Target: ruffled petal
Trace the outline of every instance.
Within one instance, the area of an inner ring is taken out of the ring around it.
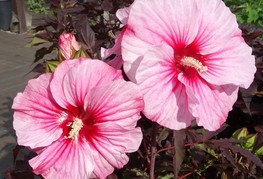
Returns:
[[[171,0],[161,1],[157,0],[153,0],[150,2],[146,0],[136,0],[133,4],[130,10],[127,26],[133,30],[136,36],[136,37],[152,45],[156,44],[158,45],[163,42],[171,45],[176,43],[177,44],[188,44],[193,41],[198,29],[197,22],[201,13],[203,12],[199,12],[198,4],[204,2],[204,1],[201,2],[193,0],[176,0],[178,1]]]
[[[122,79],[122,76],[121,71],[111,67],[105,63],[99,60],[82,60],[81,64],[77,66],[70,68],[68,72],[64,77],[62,87],[63,85],[63,91],[67,100],[71,105],[76,106],[83,106],[84,104],[84,99],[85,97],[91,89],[97,86],[104,85],[105,85],[112,82],[113,81],[118,79]]]
[[[208,82],[212,84],[219,85],[233,84],[244,88],[248,88],[253,81],[256,70],[255,62],[255,58],[252,54],[252,49],[245,43],[241,37],[233,37],[232,40],[221,45],[224,48],[219,51],[205,56],[206,60],[205,59],[205,64],[209,69],[204,73],[200,73],[200,77],[201,76]]]
[[[62,131],[59,127],[59,120],[62,110],[53,99],[50,92],[49,87],[49,83],[51,79],[51,74],[44,74],[35,79],[29,81],[23,93],[18,93],[14,100],[13,104],[12,109],[14,109],[14,120],[13,125],[16,132],[18,143],[20,145],[28,146],[33,149],[36,148],[50,145],[54,141],[58,139],[61,135]]]
[[[194,16],[198,18],[193,21],[196,21],[197,34],[195,36],[194,40],[190,45],[196,45],[198,50],[202,54],[208,54],[219,51],[221,49],[225,49],[224,44],[232,40],[236,36],[241,38],[241,32],[238,26],[235,15],[231,12],[229,8],[225,6],[224,2],[220,0],[213,0],[215,1],[205,0],[201,1],[195,0],[191,0],[196,2],[196,10]],[[182,8],[186,9],[189,7],[185,6]]]
[[[124,153],[131,151],[134,151],[134,149],[138,149],[142,139],[142,134],[140,129],[138,128],[129,131],[125,130],[121,131],[121,128],[117,128],[116,127],[117,131],[106,132],[102,131],[102,134],[91,141],[94,151],[98,151],[94,154],[94,163],[95,167],[94,168],[93,177],[98,178],[104,178],[110,174],[114,171],[114,168],[122,168],[129,160],[128,156]]]
[[[90,178],[92,171],[93,173],[94,167],[92,153],[91,149],[87,143],[79,143],[70,139],[60,139],[53,143],[49,146],[44,149],[40,154],[29,161],[30,166],[33,168],[34,173],[41,174],[44,178],[49,179],[62,179],[71,178],[77,179]]]
[[[96,135],[87,138],[94,151],[98,151],[94,155],[95,168],[94,170],[93,177],[98,178],[104,178],[113,172],[114,168],[122,168],[128,161],[127,152],[134,152],[138,149],[142,140],[142,133],[140,128],[135,128],[137,122],[140,118],[140,112],[144,106],[143,99],[138,87],[133,83],[122,80],[117,80],[107,85],[103,85],[98,87],[94,87],[89,93],[85,99],[84,107],[95,116],[93,128],[96,128]],[[84,131],[80,135],[85,135]],[[89,136],[88,132],[85,136]]]
[[[95,164],[93,175],[91,175],[95,178],[104,178],[113,172],[115,167],[117,168],[121,168],[126,164],[128,163],[129,159],[127,155],[125,153],[125,146],[124,146],[127,142],[121,145],[121,146],[114,145],[113,146],[111,141],[108,137],[102,136],[98,137],[92,139],[94,140],[91,141],[94,153],[93,152],[94,158],[94,166]],[[121,136],[124,138],[126,135],[126,133],[122,133]],[[115,143],[119,140],[118,136],[117,139],[114,139]],[[134,130],[133,135],[134,133],[136,138],[136,134]],[[118,131],[117,133],[114,134],[118,134]]]
[[[117,18],[122,22],[122,24],[126,25],[127,24],[130,8],[131,7],[127,7],[119,9],[118,9],[116,13]]]
[[[124,27],[122,31],[120,33],[115,40],[115,43],[113,47],[108,49],[101,48],[101,54],[102,60],[106,61],[109,65],[117,69],[121,69],[121,68],[123,64],[123,60],[121,54],[121,43],[124,32],[126,28]],[[112,55],[114,55],[114,58],[109,60],[108,62],[108,58]]]
[[[137,122],[140,118],[140,113],[143,109],[144,105],[142,94],[140,92],[138,87],[134,84],[130,82],[127,82],[123,80],[117,80],[107,85],[101,85],[103,86],[93,88],[87,96],[85,100],[84,108],[88,110],[93,112],[96,116],[96,123],[100,123],[109,122],[114,123],[129,129],[134,128]]]
[[[213,12],[207,16],[203,16],[200,22],[199,27],[198,33],[194,41],[191,45],[196,47],[200,54],[204,56],[204,64],[208,67],[208,71],[200,74],[205,80],[212,84],[218,85],[222,85],[231,84],[243,87],[248,88],[252,82],[254,78],[254,74],[256,70],[255,63],[255,59],[252,55],[252,49],[247,45],[243,39],[234,14],[230,12],[229,8],[227,8],[223,2],[219,1],[210,1],[206,3],[199,3],[201,9],[206,12]]]
[[[144,96],[145,104],[145,108],[143,112],[147,118],[156,122],[168,128],[178,130],[186,127],[190,125],[193,118],[189,110],[188,105],[197,103],[195,97],[188,98],[186,93],[185,88],[177,79],[177,73],[175,69],[175,65],[173,57],[173,49],[165,44],[163,46],[157,47],[153,50],[149,50],[144,56],[139,65],[135,75],[136,80]]]
[[[209,84],[205,81],[200,78],[190,79],[182,74],[179,74],[178,79],[186,86],[186,90],[188,97],[195,96],[199,103],[198,108],[192,109],[194,117],[196,117],[197,123],[200,126],[202,126],[208,130],[213,131],[217,130],[226,120],[229,112],[232,108],[233,105],[237,99],[238,87],[233,85],[225,85],[217,86]]]
[[[124,70],[130,80],[136,83],[135,74],[142,58],[142,54],[143,55],[150,49],[154,47],[149,46],[149,44],[138,38],[137,39],[134,33],[131,29],[127,28],[124,33],[123,39],[122,42],[122,47],[121,52],[122,50],[123,66]]]
[[[54,71],[54,76],[51,82],[50,83],[50,89],[53,97],[58,104],[65,109],[68,109],[69,105],[69,103],[65,95],[64,87],[63,86],[63,82],[65,75],[69,70],[71,68],[76,65],[80,64],[83,59],[84,61],[84,58],[81,58],[77,60],[66,60],[64,61],[57,67],[55,73]]]
[[[121,69],[121,68],[123,65],[123,60],[121,55],[115,55],[117,56],[113,58],[115,59],[110,60],[108,63],[109,65],[116,69]]]

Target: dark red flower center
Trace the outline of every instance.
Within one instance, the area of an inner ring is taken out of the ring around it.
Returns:
[[[182,44],[174,44],[172,45],[174,49],[174,56],[176,69],[177,73],[183,72],[186,75],[191,78],[193,78],[197,76],[199,76],[198,72],[206,72],[208,69],[208,67],[204,64],[205,58],[206,60],[205,56],[201,55],[199,51],[198,46],[194,41],[193,43],[187,46],[188,45]]]
[[[88,111],[83,111],[79,113],[81,114],[75,115],[74,115],[69,112],[62,112],[59,118],[59,121],[63,130],[63,134],[62,134],[65,138],[74,140],[81,139],[85,139],[87,140],[92,138],[97,132],[97,128],[95,125],[96,121],[96,117],[95,116],[92,112]]]

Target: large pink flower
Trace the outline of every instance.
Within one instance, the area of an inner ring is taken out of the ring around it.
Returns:
[[[49,74],[44,74],[36,79],[30,80],[23,93],[18,93],[14,100],[13,107],[14,111],[14,127],[17,136],[18,144],[26,146],[37,152],[37,156],[29,161],[30,164],[36,174],[40,174],[46,178],[53,178],[63,179],[70,178],[74,179],[93,178],[104,178],[108,175],[113,172],[114,168],[120,168],[128,162],[128,158],[126,154],[137,150],[142,140],[142,136],[141,129],[136,126],[137,121],[140,117],[140,112],[144,106],[142,96],[136,85],[131,82],[124,81],[120,71],[113,68],[101,61],[97,60],[93,60],[75,59],[76,60],[66,60],[60,64],[53,75]]]
[[[252,50],[244,41],[234,15],[230,11],[221,0],[136,0],[131,6],[127,23],[127,27],[122,38],[122,55],[124,62],[124,69],[130,80],[138,84],[144,96],[145,104],[144,114],[150,119],[157,122],[162,125],[172,129],[181,129],[190,125],[192,120],[196,119],[198,125],[210,130],[215,130],[219,128],[226,119],[228,114],[237,98],[238,87],[248,88],[253,80],[255,71],[254,58],[251,54]]]

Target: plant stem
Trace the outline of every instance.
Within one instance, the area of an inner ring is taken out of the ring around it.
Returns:
[[[156,154],[158,154],[165,151],[170,150],[176,149],[175,148],[175,146],[171,146],[171,147],[164,148],[157,151]],[[190,143],[183,145],[186,147],[187,147],[195,145],[200,144],[200,142],[196,142],[194,143]]]
[[[153,128],[152,134],[151,147],[151,152],[150,167],[150,179],[155,179],[154,172],[155,168],[155,164],[156,152],[157,151],[156,147],[156,143],[157,129],[158,125],[157,127],[157,123],[154,123]]]
[[[175,146],[171,146],[171,147],[164,148],[157,151],[156,154],[158,154],[164,151],[175,149]]]
[[[176,147],[175,149],[176,143],[176,136],[177,138],[176,133],[174,129],[173,134],[173,143],[174,147],[173,152],[174,150],[173,163],[173,168],[174,178],[177,179],[178,179],[177,169],[176,168],[177,164],[176,159]]]
[[[191,175],[192,174],[194,173],[192,172],[190,172],[180,177],[179,179],[183,179]]]

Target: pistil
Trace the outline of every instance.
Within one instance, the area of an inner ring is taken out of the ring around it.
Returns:
[[[73,123],[71,125],[71,129],[67,138],[74,139],[76,139],[78,135],[80,130],[82,129],[83,125],[83,124],[82,120],[81,120],[77,118],[75,118]]]
[[[184,57],[181,61],[181,65],[194,68],[195,69],[201,72],[204,72],[208,70],[208,67],[203,65],[202,62],[201,62],[196,59],[192,57]]]

